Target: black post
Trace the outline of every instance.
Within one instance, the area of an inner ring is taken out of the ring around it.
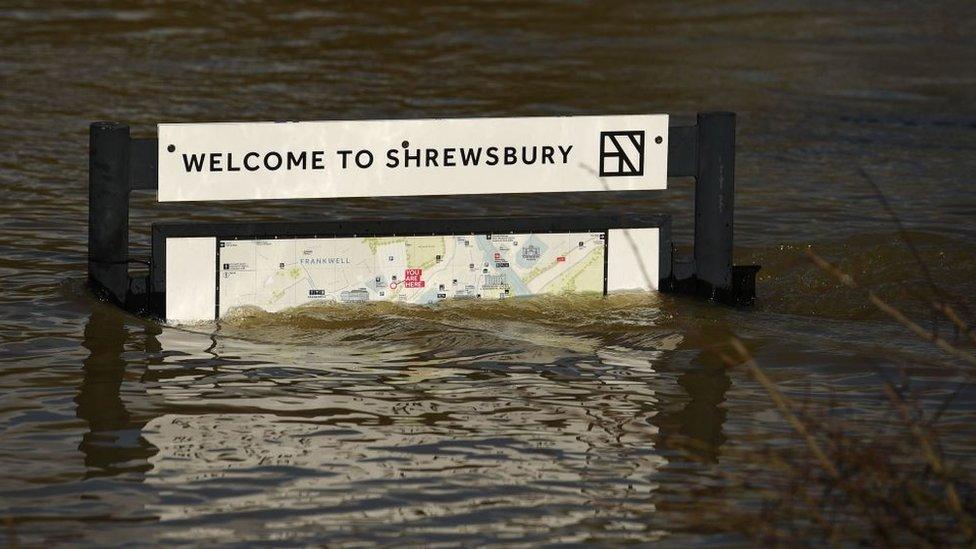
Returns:
[[[720,295],[733,290],[732,264],[733,242],[734,168],[735,142],[735,114],[726,112],[700,113],[697,118],[698,135],[697,176],[695,192],[694,260],[699,291],[707,291],[708,297],[721,299]]]
[[[96,292],[107,297],[117,304],[124,307],[129,284],[127,263],[128,255],[128,215],[130,142],[128,126],[111,122],[97,122],[90,125],[89,173],[89,232],[88,255],[89,281]]]

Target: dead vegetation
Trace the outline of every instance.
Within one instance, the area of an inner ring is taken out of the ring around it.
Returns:
[[[969,472],[946,457],[940,438],[944,413],[951,408],[953,400],[976,379],[976,329],[963,318],[972,314],[963,302],[939,288],[877,185],[864,173],[886,211],[895,218],[901,237],[911,251],[929,287],[922,298],[934,315],[920,322],[868,288],[861,287],[852,276],[810,249],[806,253],[815,266],[844,286],[861,293],[869,304],[905,328],[907,337],[917,337],[931,345],[935,356],[958,387],[936,405],[922,400],[914,389],[912,376],[904,369],[896,375],[879,375],[878,397],[885,411],[885,422],[863,422],[833,409],[837,403],[807,402],[790,396],[780,388],[740,339],[733,337],[720,359],[731,369],[745,372],[760,385],[776,410],[793,431],[796,445],[767,445],[763,453],[746,458],[754,461],[750,470],[731,474],[730,483],[740,488],[761,487],[760,520],[739,520],[740,528],[765,543],[783,545],[799,540],[831,544],[939,546],[976,544],[976,486]]]

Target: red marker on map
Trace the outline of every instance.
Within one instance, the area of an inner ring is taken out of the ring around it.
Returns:
[[[425,287],[425,282],[421,279],[422,273],[422,269],[406,269],[404,273],[404,284],[406,288],[421,288]]]

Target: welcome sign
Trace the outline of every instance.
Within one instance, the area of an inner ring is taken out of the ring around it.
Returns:
[[[133,138],[127,125],[114,122],[94,122],[89,134],[89,279],[95,292],[130,310],[174,322],[213,321],[243,306],[278,311],[313,303],[357,303],[376,300],[425,305],[451,299],[505,299],[528,295],[657,291],[694,295],[734,305],[753,303],[757,266],[732,264],[735,145],[735,114],[726,112],[698,113],[695,125],[669,125],[668,115],[638,115],[259,123],[159,124],[157,136]],[[202,222],[152,223],[149,272],[129,272],[129,198],[133,190],[156,190],[159,201],[197,201],[664,190],[668,176],[694,179],[694,256],[677,257],[670,235],[670,215],[632,212],[625,202],[615,213],[596,214],[582,210],[553,215],[430,218],[420,197],[415,208],[388,218],[293,220],[285,209],[275,221],[232,219]]]
[[[668,145],[668,115],[625,115],[552,117],[407,120],[169,124],[158,124],[158,201],[174,201],[319,198],[637,190],[666,189]]]

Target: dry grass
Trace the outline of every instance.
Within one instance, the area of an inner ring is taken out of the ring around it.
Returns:
[[[973,380],[976,370],[976,356],[959,342],[976,342],[976,332],[949,303],[937,299],[931,304],[956,330],[955,342],[942,337],[934,330],[928,330],[874,292],[860,287],[853,277],[810,250],[807,255],[815,265],[847,287],[863,292],[868,302],[942,353],[947,367],[960,378],[960,387],[942,405],[927,413],[911,389],[911,377],[904,373],[899,383],[883,380],[879,389],[893,420],[884,429],[832,412],[830,404],[797,403],[785,394],[762,368],[742,341],[733,337],[721,359],[731,368],[744,369],[761,386],[774,406],[796,434],[804,450],[770,448],[752,459],[762,461],[758,478],[732,480],[741,486],[765,484],[767,490],[760,520],[744,521],[751,533],[769,544],[787,544],[798,538],[830,544],[906,545],[935,546],[976,544],[976,487],[970,477],[947,460],[940,445],[938,421],[954,396]],[[762,468],[770,472],[764,478]]]

